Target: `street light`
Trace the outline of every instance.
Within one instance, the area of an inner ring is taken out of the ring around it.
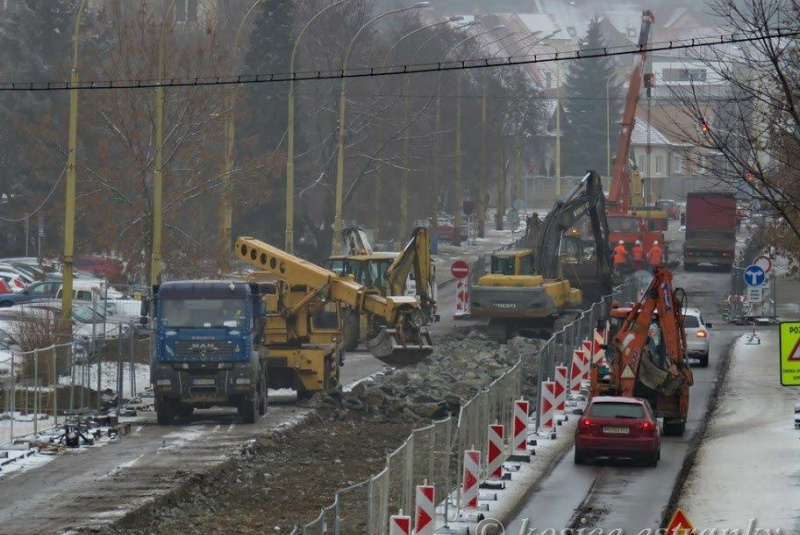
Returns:
[[[167,26],[171,16],[176,0],[171,0],[161,27],[158,44],[158,77],[160,81],[156,88],[155,161],[155,168],[153,188],[153,199],[151,269],[150,280],[151,286],[159,284],[161,279],[162,249],[162,216],[163,194],[163,142],[164,104],[165,94],[163,84],[165,77],[165,52],[164,40]]]
[[[410,139],[407,131],[403,138],[404,168],[401,180],[401,190],[400,199],[401,217],[399,227],[400,231],[399,235],[402,240],[408,233],[408,186],[410,170],[410,160],[409,156],[410,148]],[[454,22],[463,21],[463,16],[454,16],[442,21],[426,25],[412,31],[399,38],[390,48],[387,52],[384,62],[385,67],[387,63],[391,53],[401,42],[410,37],[425,30]],[[411,77],[407,74],[405,78],[404,97],[404,124],[406,128],[410,127],[410,87]],[[411,58],[410,63],[413,64],[421,48],[420,46]]]
[[[561,112],[560,89],[560,62],[556,60],[556,130],[555,153],[556,192],[556,197],[560,198],[562,190],[561,167]],[[553,44],[543,44],[542,46],[553,49],[557,59],[559,51],[557,47]]]
[[[73,63],[71,72],[70,107],[68,138],[68,162],[66,184],[64,247],[62,290],[62,326],[71,330],[71,326],[73,283],[73,265],[75,221],[76,183],[77,123],[78,119],[78,93],[77,86],[79,79],[78,69],[79,37],[80,23],[87,0],[82,0],[76,15],[73,37]]]
[[[558,31],[554,31],[532,43],[520,46],[511,53],[509,57],[515,57],[523,48],[526,52],[532,48],[549,39],[557,35]],[[538,31],[530,35],[536,35],[542,32]]]
[[[224,133],[225,144],[224,157],[224,166],[222,176],[222,196],[220,230],[220,237],[223,254],[228,254],[231,246],[232,214],[231,183],[231,176],[233,171],[235,154],[235,116],[234,112],[236,87],[234,86],[228,89],[227,96],[226,117]],[[234,62],[238,52],[241,35],[245,24],[257,6],[266,0],[256,0],[241,20],[236,32],[234,42],[233,55]]]
[[[337,164],[337,172],[335,190],[335,211],[333,245],[333,251],[337,250],[341,242],[341,235],[343,226],[342,215],[344,172],[345,131],[346,109],[346,77],[342,77],[339,110],[339,130]],[[400,8],[383,13],[366,22],[356,33],[351,40],[343,58],[341,72],[346,72],[348,60],[361,34],[372,24],[390,15],[417,9],[429,7],[430,2],[418,2],[411,6]]]
[[[606,101],[607,136],[606,144],[607,154],[607,176],[611,177],[611,137],[610,114],[610,85],[614,78],[613,74],[607,79],[606,88]]]
[[[456,102],[457,106],[456,115],[456,145],[455,149],[456,165],[456,182],[454,194],[454,235],[453,237],[454,245],[460,246],[461,242],[460,233],[460,228],[462,223],[463,185],[463,180],[461,146],[462,142],[461,138],[462,106],[461,99],[462,77],[457,73],[457,85]],[[499,25],[492,28],[467,37],[454,45],[446,54],[444,60],[446,64],[453,52],[466,42],[475,39],[492,32],[506,28],[506,25]],[[437,83],[437,122],[440,111],[441,71]],[[437,124],[437,138],[439,129]]]
[[[287,180],[286,203],[285,248],[290,254],[294,252],[293,222],[294,214],[294,148],[295,126],[294,81],[294,76],[292,76],[289,83],[287,149]],[[291,54],[289,71],[294,75],[294,64],[299,43],[302,37],[311,25],[324,14],[349,0],[339,0],[321,10],[312,17],[300,31],[295,39]]]
[[[432,202],[432,217],[431,221],[432,235],[436,235],[436,230],[438,226],[438,183],[440,171],[441,137],[439,133],[441,130],[441,96],[439,90],[439,86],[437,83],[436,112],[435,116],[436,148],[436,156],[434,159],[434,172],[432,190],[434,192]],[[481,25],[480,21],[473,20],[457,26],[438,32],[430,37],[419,46],[415,52],[414,59],[418,56],[422,49],[432,41],[445,34],[472,26]]]

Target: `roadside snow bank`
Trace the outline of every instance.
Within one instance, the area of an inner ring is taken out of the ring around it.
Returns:
[[[800,431],[794,429],[793,416],[794,405],[800,400],[800,391],[780,385],[777,328],[760,330],[761,345],[748,345],[749,334],[739,339],[733,349],[727,383],[722,391],[716,415],[709,424],[708,430],[678,506],[685,510],[697,529],[716,528],[740,529],[742,533],[747,532],[750,519],[755,519],[755,526],[764,529],[781,529],[782,533],[797,533],[800,526],[800,513],[795,505],[800,501]]]

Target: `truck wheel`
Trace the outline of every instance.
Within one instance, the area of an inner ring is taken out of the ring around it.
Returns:
[[[238,413],[245,424],[251,424],[255,423],[259,401],[258,394],[255,394],[242,399],[238,408]]]
[[[708,353],[704,354],[699,357],[699,366],[702,368],[707,368],[709,364],[709,357]]]
[[[682,436],[684,435],[686,423],[684,422],[665,422],[663,428],[663,434],[666,436]]]
[[[175,416],[173,408],[170,402],[164,399],[157,398],[156,401],[157,425],[164,426],[171,424]]]
[[[195,408],[191,405],[181,404],[178,408],[176,412],[178,417],[182,419],[188,419],[192,417]]]
[[[345,351],[355,351],[359,344],[360,332],[360,319],[358,313],[351,311],[345,315],[343,330],[343,337],[342,344]]]

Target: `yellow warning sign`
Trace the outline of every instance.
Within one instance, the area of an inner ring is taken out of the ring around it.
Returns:
[[[781,384],[784,386],[800,386],[800,322],[784,322],[780,324],[780,352],[781,374]]]

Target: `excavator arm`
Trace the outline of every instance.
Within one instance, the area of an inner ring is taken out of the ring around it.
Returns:
[[[614,355],[614,363],[612,371],[612,383],[618,385],[620,395],[634,397],[637,381],[652,390],[665,395],[671,395],[693,384],[693,377],[686,360],[686,336],[683,325],[682,301],[679,297],[680,292],[673,288],[671,272],[665,268],[656,268],[654,277],[639,302],[635,304],[624,320],[620,329],[613,339]],[[648,349],[648,335],[654,321],[658,324],[663,345],[663,361],[659,362],[661,356]],[[687,392],[685,403],[689,404]]]
[[[296,316],[303,309],[320,301],[331,300],[348,306],[360,313],[365,312],[382,319],[387,325],[367,346],[375,357],[391,365],[407,365],[419,362],[433,351],[429,334],[424,327],[424,315],[415,297],[395,296],[382,297],[378,290],[366,288],[349,277],[340,277],[335,273],[253,238],[242,237],[237,240],[235,251],[237,257],[285,282],[290,288],[303,287],[309,292],[309,296],[286,312],[287,316]]]
[[[435,302],[432,290],[434,283],[434,274],[432,266],[430,241],[428,230],[423,227],[419,227],[414,230],[412,238],[400,254],[389,267],[386,272],[387,290],[387,295],[402,295],[409,275],[413,270],[416,286],[416,292],[420,299],[420,303],[422,308],[431,319],[435,313]]]
[[[615,212],[628,212],[631,198],[631,173],[629,167],[629,157],[631,146],[631,140],[636,120],[636,112],[641,93],[647,59],[647,53],[646,48],[650,41],[651,27],[655,20],[653,13],[649,10],[643,12],[642,21],[638,44],[642,52],[634,59],[634,67],[629,82],[626,100],[612,173],[612,180],[608,198],[608,202],[613,208]]]
[[[544,220],[539,236],[535,266],[536,271],[547,279],[559,278],[559,251],[563,234],[572,227],[580,219],[585,216],[589,217],[595,245],[597,267],[604,296],[610,294],[614,284],[613,271],[610,261],[609,241],[608,240],[609,232],[601,177],[595,171],[589,171],[568,195],[565,200],[557,202]]]

